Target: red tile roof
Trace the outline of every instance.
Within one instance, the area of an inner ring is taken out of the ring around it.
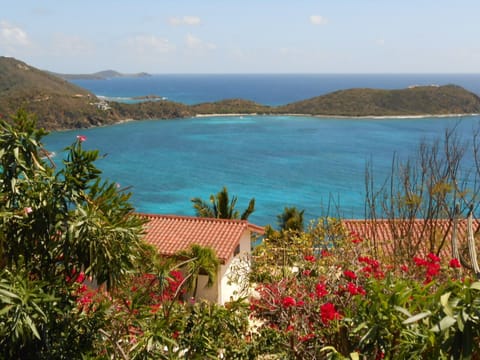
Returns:
[[[343,227],[349,233],[353,232],[358,234],[362,237],[369,240],[371,244],[375,243],[380,250],[385,255],[392,255],[399,251],[399,244],[413,256],[423,256],[432,251],[436,253],[443,239],[444,243],[440,255],[447,259],[452,258],[451,241],[452,227],[453,222],[447,219],[440,219],[429,222],[422,219],[417,219],[410,221],[378,219],[376,220],[342,220]],[[467,234],[467,219],[458,220],[457,231],[457,238],[460,249],[466,244]],[[473,219],[473,230],[475,234],[480,228],[480,221]],[[417,248],[414,244],[418,244]]]
[[[242,236],[247,229],[255,233],[264,234],[264,228],[259,226],[254,225],[245,220],[237,220],[193,217],[166,215],[144,214],[138,214],[143,218],[149,220],[145,225],[146,232],[145,239],[149,244],[155,245],[162,256],[171,256],[182,250],[186,249],[193,244],[210,247],[214,249],[220,261],[224,263],[233,256],[235,249],[238,245]]]

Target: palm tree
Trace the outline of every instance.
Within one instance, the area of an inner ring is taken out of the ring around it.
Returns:
[[[304,228],[304,210],[300,211],[295,207],[285,207],[283,213],[277,216],[278,223],[281,230],[290,230],[294,231],[303,232]]]
[[[247,208],[240,216],[239,210],[235,210],[235,206],[238,198],[234,195],[230,201],[227,188],[224,186],[220,192],[215,195],[210,195],[209,202],[205,201],[198,197],[191,199],[197,216],[202,217],[229,219],[236,219],[247,220],[250,214],[254,212],[255,202],[254,198],[251,199]]]
[[[199,275],[207,275],[207,287],[211,287],[215,282],[220,264],[220,262],[216,255],[215,251],[209,247],[204,247],[197,244],[192,244],[187,250],[183,250],[177,253],[177,258],[184,260],[178,265],[185,273],[184,283],[189,290],[193,292],[193,297],[196,299],[198,287],[198,279]]]

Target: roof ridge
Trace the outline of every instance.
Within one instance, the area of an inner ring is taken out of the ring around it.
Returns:
[[[143,217],[162,218],[182,220],[193,220],[197,221],[216,222],[222,222],[226,223],[230,222],[259,226],[251,223],[247,220],[241,219],[225,219],[219,218],[203,217],[183,215],[179,215],[169,214],[165,215],[163,214],[141,213],[136,213],[134,214]]]

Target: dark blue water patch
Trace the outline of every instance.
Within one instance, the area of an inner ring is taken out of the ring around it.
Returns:
[[[331,92],[351,88],[365,88],[396,89],[405,88],[412,85],[439,85],[454,84],[464,87],[468,90],[480,95],[480,74],[212,74],[164,74],[138,78],[117,78],[102,80],[72,80],[72,82],[91,91],[97,95],[117,98],[121,101],[132,97],[149,95],[153,94],[165,97],[169,100],[189,104],[215,101],[232,98],[240,98],[254,101],[266,105],[281,105],[322,95]]]

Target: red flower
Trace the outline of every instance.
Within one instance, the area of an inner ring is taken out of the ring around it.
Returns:
[[[315,288],[317,297],[321,298],[322,297],[328,295],[328,290],[327,292],[326,285],[323,283],[317,283]]]
[[[323,257],[327,257],[331,255],[328,251],[328,250],[323,249],[321,252],[321,256]]]
[[[76,137],[79,142],[83,142],[86,141],[87,137],[86,139],[86,136],[82,135],[77,135]]]
[[[283,306],[288,308],[289,307],[297,305],[295,299],[289,296],[288,296],[284,298],[283,298],[282,302]]]
[[[316,261],[316,260],[315,256],[311,255],[306,255],[304,258],[304,260],[308,262],[312,262],[312,263]]]
[[[408,273],[409,270],[408,265],[404,265],[406,264],[402,265],[401,264],[400,268],[403,272]]]
[[[362,242],[363,240],[360,235],[356,232],[352,231],[350,234],[350,235],[352,238],[352,243],[357,244]]]
[[[307,269],[303,271],[302,274],[307,277],[310,276],[311,272],[311,270]]]
[[[309,333],[303,336],[300,336],[299,339],[300,342],[305,342],[311,339],[315,338],[315,334],[313,333]]]
[[[336,311],[334,303],[328,302],[320,306],[320,310],[322,322],[326,325],[331,321],[336,319],[340,319],[341,315]]]
[[[81,271],[76,280],[77,283],[83,283],[85,279],[85,274],[82,272]]]
[[[436,263],[429,263],[427,267],[427,276],[433,276],[437,275],[440,271],[440,264]]]
[[[348,270],[345,270],[343,273],[346,277],[351,279],[353,280],[357,279],[357,275],[352,271]]]
[[[434,254],[429,252],[428,257],[430,261],[431,262],[436,263],[440,262],[440,258]]]
[[[360,286],[356,286],[356,285],[350,282],[347,285],[347,289],[350,294],[353,295],[366,295],[366,291]]]
[[[418,257],[414,257],[413,259],[416,265],[419,266],[423,266],[427,265],[427,261]]]
[[[461,268],[461,264],[459,260],[456,258],[452,258],[449,263],[449,266],[452,268]]]

